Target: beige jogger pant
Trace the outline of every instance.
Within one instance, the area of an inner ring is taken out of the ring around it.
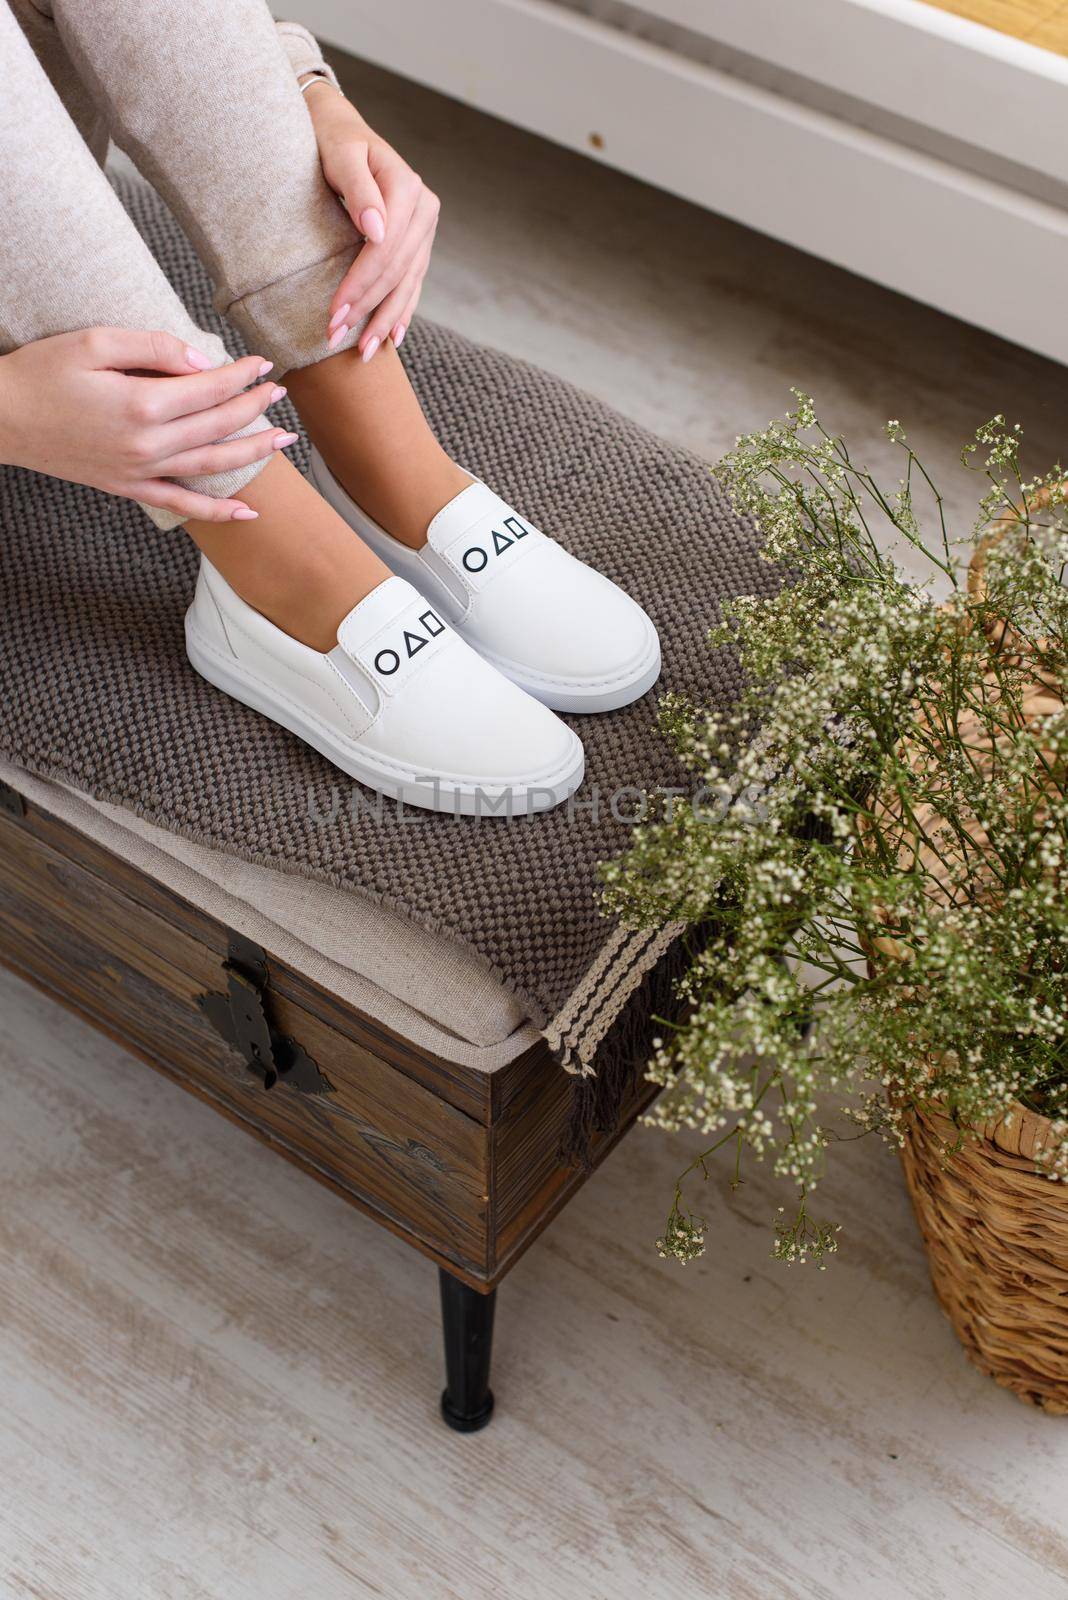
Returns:
[[[310,70],[326,71],[314,39],[295,23],[274,23],[261,0],[0,0],[0,353],[50,335],[96,326],[161,329],[195,346],[219,364],[228,359],[220,340],[194,325],[101,171],[109,137],[125,151],[174,212],[213,280],[215,307],[241,331],[251,351],[275,361],[277,375],[323,358],[329,300],[361,243],[354,227],[323,179],[313,129],[297,76]],[[233,495],[267,463],[261,463],[187,483],[219,497]],[[146,507],[157,526],[173,527],[180,518]],[[360,330],[355,326],[343,343],[355,343]]]

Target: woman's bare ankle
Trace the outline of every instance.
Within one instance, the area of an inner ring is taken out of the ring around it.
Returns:
[[[185,525],[191,537],[236,593],[286,633],[312,648],[326,652],[337,643],[337,627],[352,608],[391,574],[379,559],[337,515],[289,462],[278,456],[242,492],[242,498],[259,514],[255,521],[225,524],[190,522]]]
[[[290,372],[285,381],[310,437],[341,484],[367,515],[403,543],[417,549],[425,543],[428,525],[439,510],[472,482],[471,477],[453,462],[435,439],[393,346],[386,344],[368,364],[351,348],[312,366]]]

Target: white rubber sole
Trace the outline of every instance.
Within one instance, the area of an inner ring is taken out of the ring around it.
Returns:
[[[567,800],[580,787],[584,776],[584,751],[574,735],[573,758],[538,782],[514,785],[480,784],[472,780],[417,774],[402,778],[382,765],[371,752],[352,749],[352,745],[305,721],[294,709],[278,706],[268,690],[235,660],[223,656],[192,624],[187,613],[185,628],[187,655],[194,669],[216,688],[298,736],[348,776],[387,797],[407,805],[452,815],[508,819],[547,811]]]
[[[631,676],[606,688],[585,689],[573,686],[546,685],[524,676],[521,669],[480,646],[477,640],[465,634],[463,627],[454,624],[455,629],[482,656],[519,687],[553,711],[575,714],[610,712],[634,703],[652,688],[660,676],[662,664],[658,635],[651,629],[651,647]]]

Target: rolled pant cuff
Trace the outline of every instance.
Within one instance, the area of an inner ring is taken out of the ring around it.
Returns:
[[[274,456],[270,456],[222,473],[174,480],[184,488],[219,499],[226,499],[237,496],[264,468]],[[142,503],[142,508],[159,530],[168,531],[184,525],[188,518],[182,514]],[[244,437],[275,426],[265,416],[259,416],[251,423],[226,438]]]
[[[274,361],[277,375],[311,365],[356,343],[367,319],[355,324],[333,351],[328,346],[327,326],[331,299],[354,258],[351,246],[336,254],[229,303],[217,304],[217,308],[241,333],[250,351]]]

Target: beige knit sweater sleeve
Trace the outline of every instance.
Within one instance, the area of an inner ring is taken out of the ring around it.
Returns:
[[[337,88],[338,84],[334,70],[324,61],[319,45],[310,32],[300,24],[292,21],[277,21],[275,25],[281,42],[297,77],[310,73],[324,77]]]

